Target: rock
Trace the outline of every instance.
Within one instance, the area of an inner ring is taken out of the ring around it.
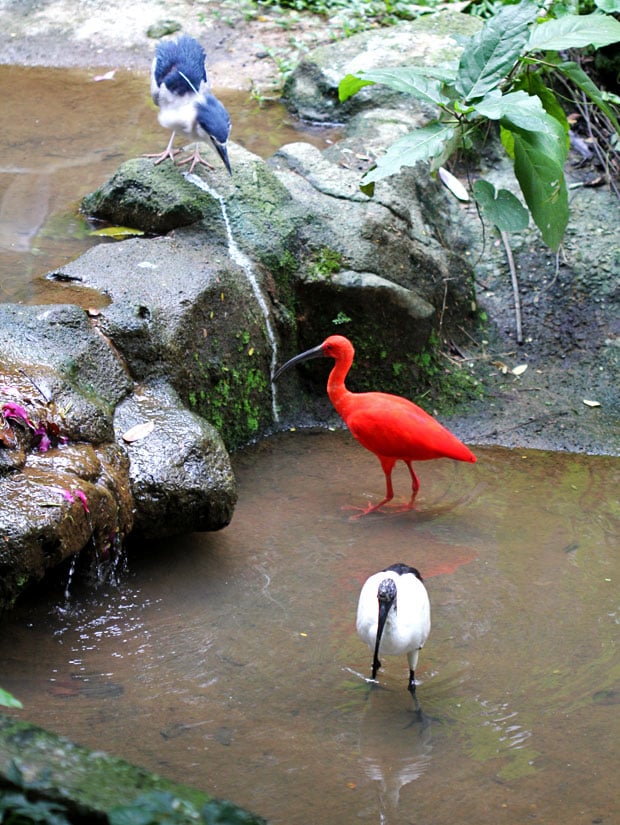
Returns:
[[[230,523],[237,497],[236,485],[228,454],[217,430],[197,415],[183,408],[175,392],[162,380],[136,387],[134,393],[117,407],[114,424],[118,441],[129,458],[131,491],[136,510],[134,530],[148,539],[195,531],[218,530]],[[128,443],[122,438],[132,427],[149,422],[154,428],[144,436]]]
[[[85,443],[52,449],[45,453],[31,453],[20,471],[0,477],[0,496],[3,503],[0,517],[0,607],[10,605],[27,586],[40,580],[59,564],[88,546],[92,561],[105,566],[113,566],[118,559],[118,551],[132,527],[133,510],[128,481],[129,462],[115,445],[111,444],[95,448]]]
[[[220,215],[218,223],[212,222],[208,231],[203,227],[179,230],[172,235],[153,239],[131,239],[118,244],[97,246],[62,269],[60,276],[104,292],[112,299],[111,305],[101,309],[96,321],[98,327],[123,356],[133,379],[138,382],[166,377],[184,404],[218,428],[229,450],[244,444],[273,424],[271,391],[269,379],[272,347],[267,335],[264,316],[257,305],[254,291],[242,267],[231,259],[227,248],[216,242],[224,226]]]
[[[92,751],[34,725],[0,714],[0,787],[12,789],[18,797],[22,791],[32,798],[32,789],[36,788],[36,799],[54,803],[61,808],[53,813],[58,821],[107,822],[112,809],[122,809],[126,821],[144,821],[144,810],[151,810],[156,821],[197,821],[254,825],[266,825],[265,820],[225,800],[216,800],[205,792],[176,783],[100,751]]]
[[[173,391],[162,382],[138,389],[137,394],[123,360],[99,329],[92,325],[84,311],[75,306],[31,307],[0,305],[0,404],[3,441],[0,445],[0,495],[4,503],[0,511],[0,607],[11,604],[29,584],[38,581],[64,560],[84,550],[102,575],[113,567],[124,539],[133,528],[148,536],[220,529],[230,521],[236,499],[235,483],[226,451],[215,429],[186,409]],[[126,444],[121,435],[135,422],[146,418],[156,425],[148,439]]]
[[[56,419],[64,436],[73,441],[82,441],[96,444],[113,440],[112,413],[117,403],[131,391],[132,383],[122,361],[101,335],[94,330],[86,314],[76,306],[60,305],[37,307],[6,304],[0,306],[0,368],[3,372],[1,385],[12,386],[19,396],[33,399],[29,406],[33,419],[40,415]]]
[[[320,47],[306,54],[285,84],[283,98],[291,110],[304,120],[315,122],[342,122],[359,110],[398,106],[402,108],[419,110],[420,105],[408,96],[378,85],[366,87],[344,103],[338,101],[338,85],[346,75],[369,69],[412,65],[448,67],[457,63],[461,49],[456,38],[471,36],[481,27],[482,21],[472,16],[450,11],[439,14],[423,16],[412,22],[404,22],[387,28],[373,29],[350,37],[336,43]]]
[[[166,233],[175,228],[189,225],[208,215],[213,205],[212,199],[187,181],[179,172],[177,167],[168,162],[157,165],[147,158],[135,158],[124,163],[106,184],[83,199],[81,209],[86,215],[110,222],[115,225],[138,229],[150,234]]]

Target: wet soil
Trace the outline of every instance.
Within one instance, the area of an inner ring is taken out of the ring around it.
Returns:
[[[524,233],[513,241],[520,291],[524,343],[516,342],[514,301],[504,250],[489,236],[482,248],[470,223],[472,260],[476,262],[479,304],[487,318],[487,326],[474,338],[446,351],[446,356],[471,373],[485,387],[485,397],[448,424],[469,442],[619,455],[620,325],[618,299],[620,206],[608,188],[587,186],[599,173],[574,155],[567,168],[571,194],[571,223],[557,270],[555,256],[543,247],[535,232]],[[208,53],[212,84],[217,88],[247,89],[259,97],[277,96],[283,72],[295,64],[303,51],[330,41],[335,33],[323,18],[270,9],[252,13],[246,3],[223,0],[198,4],[182,0],[138,0],[130,5],[120,0],[7,0],[0,11],[0,62],[25,65],[143,68],[151,62],[155,40],[146,34],[151,26],[171,32],[176,24],[202,41]]]

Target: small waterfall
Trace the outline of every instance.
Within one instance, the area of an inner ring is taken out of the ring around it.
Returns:
[[[210,187],[208,183],[196,174],[186,174],[186,179],[206,192],[219,202],[227,234],[228,250],[231,258],[244,272],[264,317],[267,334],[271,347],[271,355],[270,378],[272,402],[272,411],[274,423],[279,422],[276,389],[273,379],[277,364],[277,341],[271,321],[268,306],[257,280],[252,262],[248,256],[241,250],[233,236],[224,198],[216,191]]]
[[[77,560],[77,555],[74,555],[71,560],[64,595],[65,601],[69,600],[71,593],[71,587],[73,579],[75,572]]]

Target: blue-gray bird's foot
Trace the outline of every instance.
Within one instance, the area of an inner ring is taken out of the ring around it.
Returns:
[[[194,169],[197,164],[202,164],[210,170],[214,170],[216,168],[202,157],[197,149],[193,154],[182,160],[179,160],[177,165],[181,166],[185,164],[191,164],[188,170],[188,174],[192,174]]]
[[[158,165],[168,158],[174,162],[175,156],[181,152],[177,149],[168,149],[161,153],[151,153],[142,155],[142,157],[149,158],[154,158],[154,165]]]

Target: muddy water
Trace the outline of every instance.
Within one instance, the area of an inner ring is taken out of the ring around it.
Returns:
[[[118,70],[111,80],[94,81],[94,73],[77,70],[0,66],[0,93],[3,115],[0,131],[0,302],[42,303],[71,301],[84,306],[101,305],[98,295],[44,280],[45,273],[81,255],[87,248],[102,241],[89,235],[92,229],[77,212],[82,196],[102,185],[124,160],[164,149],[170,135],[157,123],[157,110],[150,99],[148,74]],[[232,140],[265,159],[286,143],[303,139],[322,147],[334,132],[306,129],[293,122],[279,103],[260,107],[246,92],[217,92],[229,110],[233,122]]]
[[[134,549],[120,587],[92,590],[72,583],[69,597],[23,607],[0,625],[1,685],[23,700],[26,718],[92,747],[103,748],[156,771],[232,799],[283,825],[374,823],[541,823],[571,825],[618,822],[617,763],[620,734],[620,666],[617,654],[620,562],[617,550],[619,463],[617,459],[483,448],[476,465],[442,461],[419,464],[421,487],[418,512],[375,514],[353,521],[348,506],[377,500],[384,490],[380,465],[344,431],[279,435],[235,456],[241,498],[232,523],[225,531]],[[417,671],[424,724],[414,719],[404,658],[384,657],[379,687],[368,687],[371,653],[357,638],[354,623],[358,591],[366,576],[397,560],[416,565],[427,578],[434,623]],[[406,498],[409,476],[403,466],[395,472],[396,494]]]

